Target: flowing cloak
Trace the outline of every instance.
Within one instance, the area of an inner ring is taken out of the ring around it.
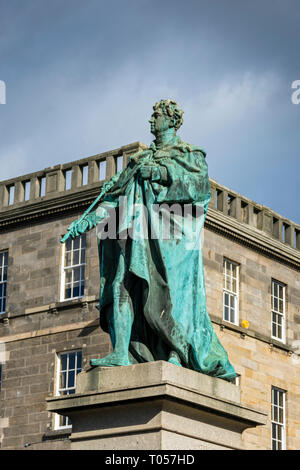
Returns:
[[[219,341],[207,312],[201,244],[201,233],[211,195],[204,150],[184,143],[177,136],[173,144],[157,150],[154,143],[148,149],[131,156],[128,166],[115,178],[116,182],[96,211],[114,209],[111,219],[115,224],[117,240],[103,235],[110,221],[99,224],[97,228],[100,266],[100,325],[113,339],[115,326],[112,320],[112,311],[116,284],[120,284],[131,300],[126,307],[132,309],[134,318],[130,341],[129,358],[132,363],[167,360],[172,350],[177,353],[184,367],[206,374],[231,381],[236,377],[236,373],[229,361],[225,350]],[[145,163],[153,165],[152,180],[143,180],[139,175],[140,166]],[[156,208],[176,204],[177,212],[152,210]],[[171,236],[161,236],[161,226],[170,225]],[[120,275],[120,257],[125,267]],[[120,200],[126,201],[126,211],[121,205]],[[188,214],[184,214],[184,208],[188,208]],[[146,233],[151,225],[152,233]],[[182,215],[177,211],[182,208]]]

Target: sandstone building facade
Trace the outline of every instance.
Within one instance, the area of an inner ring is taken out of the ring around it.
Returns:
[[[68,449],[71,422],[46,411],[46,398],[52,395],[73,393],[76,385],[76,374],[89,363],[89,359],[106,355],[111,349],[109,336],[100,329],[97,309],[99,281],[98,256],[95,229],[65,246],[60,244],[60,238],[65,233],[70,222],[79,217],[99,193],[102,183],[126,165],[130,155],[145,146],[139,142],[115,150],[66,164],[60,165],[0,183],[0,443],[2,449]],[[244,445],[246,449],[300,449],[300,227],[266,207],[262,206],[211,180],[212,198],[205,223],[203,252],[208,310],[217,334],[225,348],[239,376],[236,386],[240,387],[243,404],[268,413],[268,424],[244,432]]]

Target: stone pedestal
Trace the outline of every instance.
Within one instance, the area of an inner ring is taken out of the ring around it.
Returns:
[[[266,423],[266,414],[241,405],[240,400],[240,392],[238,387],[221,379],[214,378],[162,361],[129,366],[109,368],[95,368],[80,373],[77,377],[76,395],[47,398],[47,410],[72,418],[71,449],[134,450],[178,450],[243,449],[242,434],[245,429]]]

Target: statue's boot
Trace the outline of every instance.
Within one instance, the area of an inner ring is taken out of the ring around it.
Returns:
[[[169,356],[168,362],[169,362],[182,367],[182,366],[179,356],[175,351],[171,351],[170,355]]]
[[[129,359],[128,355],[124,354],[124,352],[118,353],[117,351],[113,351],[113,352],[102,358],[98,359],[91,359],[90,364],[90,365],[94,367],[99,366],[106,367],[121,366],[125,366],[133,364],[131,363]]]

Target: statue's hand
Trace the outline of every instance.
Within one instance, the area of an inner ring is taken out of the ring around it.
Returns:
[[[142,165],[139,171],[140,175],[144,180],[149,179],[151,179],[152,174],[152,170],[153,166],[149,165]]]
[[[89,224],[86,218],[79,220],[81,219],[73,221],[68,228],[68,232],[71,237],[73,239],[79,236],[83,233],[88,229]]]
[[[77,221],[72,222],[68,228],[68,233],[69,231],[71,238],[75,238],[79,236],[83,233],[88,230],[90,230],[94,227],[102,220],[107,217],[107,211],[103,208],[99,208],[98,210],[86,215],[83,219],[75,220]]]

